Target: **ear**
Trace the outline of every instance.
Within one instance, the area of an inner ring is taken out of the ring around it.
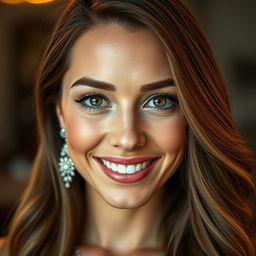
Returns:
[[[62,112],[61,102],[58,102],[56,105],[56,113],[59,123],[60,127],[62,128],[66,128],[64,120],[63,111]]]

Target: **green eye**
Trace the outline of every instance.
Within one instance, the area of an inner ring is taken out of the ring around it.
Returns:
[[[158,111],[168,111],[174,107],[175,105],[179,104],[178,100],[176,99],[171,95],[167,93],[161,93],[152,95],[146,100],[146,104],[143,105],[144,108],[147,108],[152,109]],[[80,104],[82,108],[84,108],[90,111],[96,111],[103,110],[107,108],[111,107],[111,105],[105,96],[101,94],[97,93],[88,93],[84,95],[79,99],[74,101]]]
[[[144,107],[148,108],[152,108],[158,111],[170,110],[173,106],[178,104],[179,103],[177,99],[176,99],[172,96],[169,94],[157,94],[150,96],[147,102],[144,106]]]
[[[109,107],[109,103],[108,102],[104,96],[104,95],[92,93],[88,93],[80,98],[79,100],[75,100],[75,102],[79,103],[81,106],[82,107],[87,109],[90,111],[94,111],[106,108],[107,107]]]
[[[93,106],[99,106],[103,103],[104,99],[100,96],[93,96],[95,97],[90,97],[89,100],[89,104],[91,104]]]
[[[161,96],[157,97],[156,96],[153,100],[153,104],[157,107],[164,107],[165,106],[167,102],[166,98],[165,98]]]

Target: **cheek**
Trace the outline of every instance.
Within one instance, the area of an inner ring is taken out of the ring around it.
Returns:
[[[94,147],[101,140],[103,131],[101,129],[102,125],[100,124],[98,120],[89,118],[87,118],[83,116],[75,115],[75,114],[69,116],[66,121],[67,141],[70,147],[74,150],[78,152],[79,151],[84,153],[86,151]]]
[[[158,122],[154,122],[154,123],[150,125],[150,130],[153,138],[158,147],[160,147],[163,152],[169,153],[176,152],[181,149],[184,148],[185,140],[185,135],[186,123],[180,114],[174,114],[171,119],[162,120]]]

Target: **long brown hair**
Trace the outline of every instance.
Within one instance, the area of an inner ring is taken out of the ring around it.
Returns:
[[[162,43],[169,58],[181,108],[188,125],[186,153],[179,169],[167,183],[165,196],[167,208],[163,228],[165,232],[164,244],[167,255],[210,255],[255,256],[253,221],[253,213],[248,200],[256,192],[251,174],[253,162],[251,153],[245,145],[238,132],[230,112],[229,102],[224,82],[208,45],[197,23],[185,7],[177,0],[95,0],[91,1],[75,0],[70,2],[61,17],[54,31],[42,61],[35,90],[39,139],[39,145],[29,184],[10,226],[8,236],[5,244],[6,254],[18,256],[40,255],[45,256],[51,255],[70,256],[81,235],[82,218],[85,214],[83,193],[85,184],[81,177],[77,175],[69,191],[65,189],[58,174],[57,164],[61,141],[58,135],[59,127],[55,112],[55,106],[60,96],[62,78],[68,68],[70,51],[78,37],[96,25],[114,22],[130,30],[146,28],[154,32]]]

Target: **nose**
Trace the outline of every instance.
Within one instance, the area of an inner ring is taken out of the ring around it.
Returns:
[[[140,148],[144,146],[146,142],[146,137],[144,132],[143,131],[143,124],[139,121],[138,114],[132,110],[127,109],[127,110],[121,113],[117,116],[115,120],[112,124],[113,129],[110,137],[110,141],[111,145],[120,149],[124,151],[129,151],[134,150]]]

